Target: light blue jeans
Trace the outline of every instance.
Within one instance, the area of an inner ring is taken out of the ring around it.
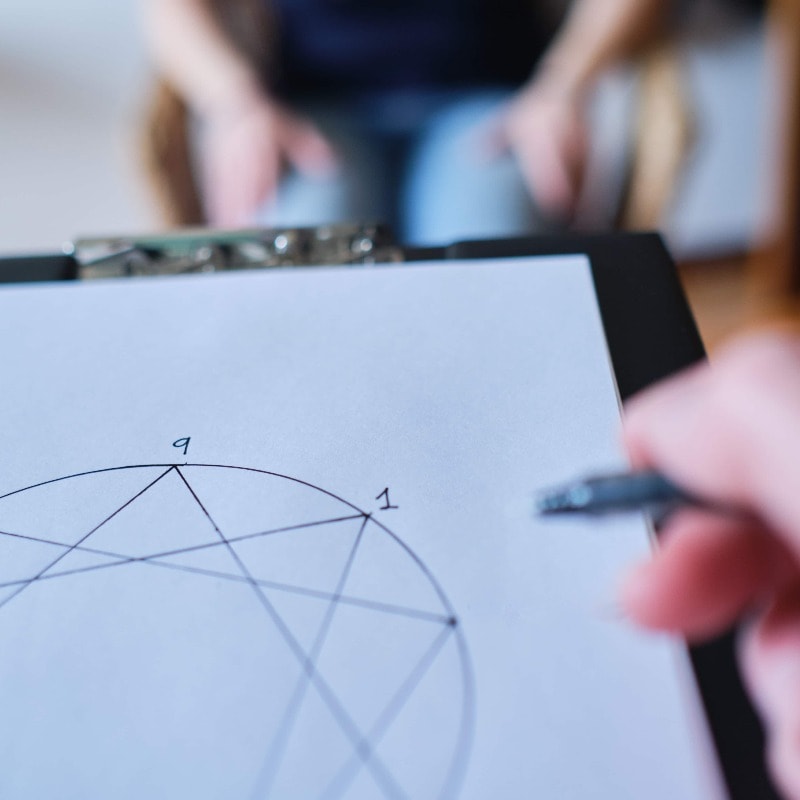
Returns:
[[[335,176],[323,180],[311,179],[292,171],[285,176],[276,201],[261,209],[256,223],[270,226],[299,226],[349,222],[388,222],[402,241],[412,244],[441,244],[457,240],[521,235],[540,231],[547,227],[528,194],[512,156],[488,157],[480,142],[480,132],[510,98],[510,89],[483,89],[471,91],[392,92],[348,98],[335,103],[324,101],[296,104],[297,110],[313,120],[337,149],[341,165]]]

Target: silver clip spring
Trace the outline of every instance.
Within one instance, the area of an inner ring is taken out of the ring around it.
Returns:
[[[190,274],[252,269],[331,265],[362,265],[403,261],[403,250],[395,242],[387,227],[379,224],[349,224],[304,228],[258,228],[238,230],[190,229],[157,235],[81,238],[65,247],[65,252],[78,260],[78,278],[86,280],[119,277]]]

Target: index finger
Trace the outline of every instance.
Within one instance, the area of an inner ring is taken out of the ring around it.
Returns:
[[[659,468],[680,485],[710,499],[751,509],[800,557],[800,343],[792,336],[764,333],[734,344],[721,353],[713,366],[698,366],[636,397],[625,409],[624,439],[635,466]]]

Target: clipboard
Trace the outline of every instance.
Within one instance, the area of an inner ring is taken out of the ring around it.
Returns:
[[[262,230],[234,232],[190,231],[173,235],[79,240],[63,254],[0,259],[0,282],[118,279],[131,275],[168,275],[345,263],[359,269],[389,263],[460,259],[490,259],[537,255],[585,254],[588,258],[619,394],[623,401],[650,384],[704,358],[704,349],[671,259],[660,237],[653,233],[542,237],[460,242],[437,248],[413,248],[398,246],[384,227],[355,225],[335,228]],[[764,739],[760,724],[745,694],[736,667],[734,634],[728,634],[713,642],[690,648],[690,657],[730,798],[737,800],[748,798],[777,798],[765,770],[762,754]]]

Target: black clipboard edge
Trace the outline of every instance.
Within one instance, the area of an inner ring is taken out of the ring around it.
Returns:
[[[77,278],[78,268],[77,262],[73,257],[66,255],[32,255],[28,256],[8,257],[0,258],[0,284],[72,280]]]

